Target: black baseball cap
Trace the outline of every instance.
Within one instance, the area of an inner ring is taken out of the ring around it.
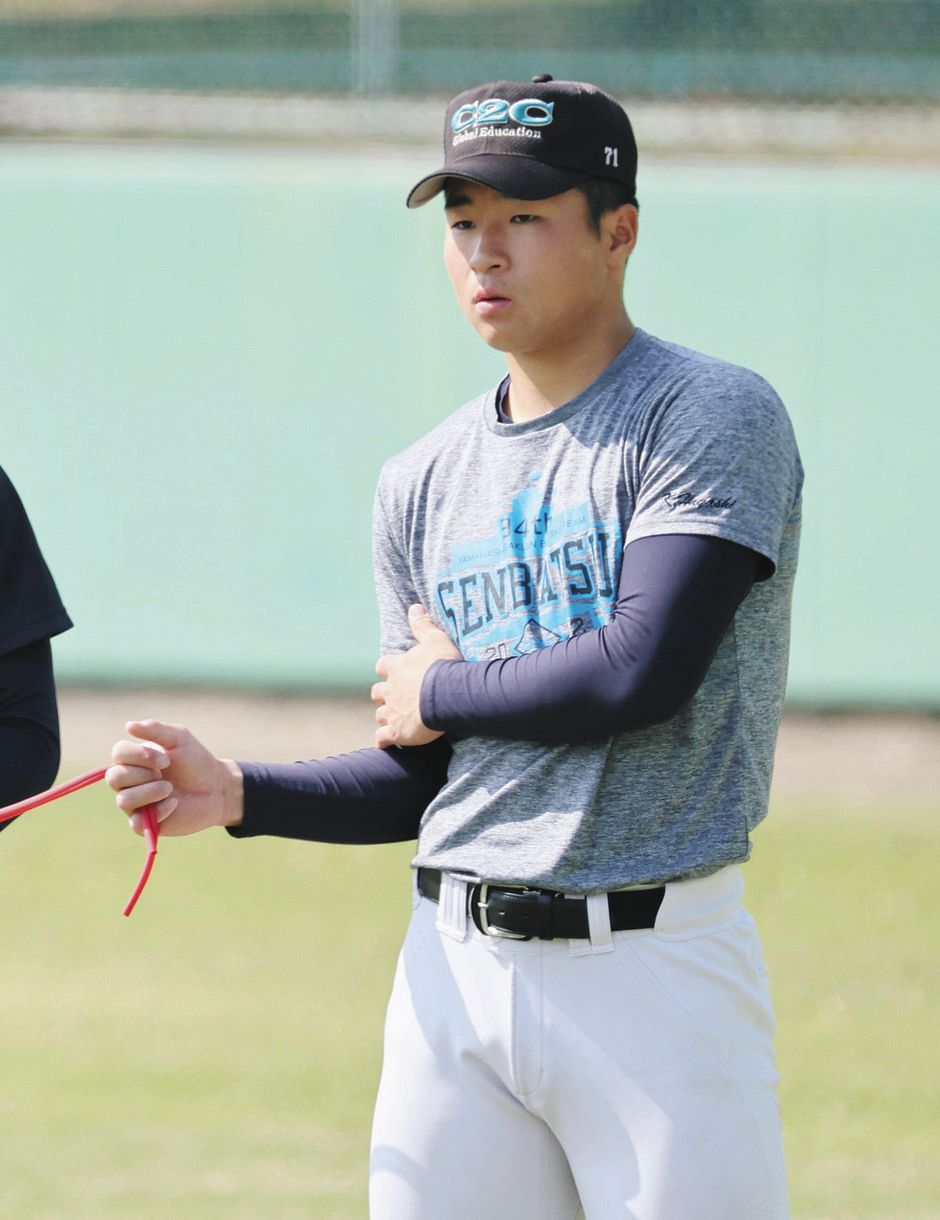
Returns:
[[[497,81],[462,92],[449,103],[444,123],[444,167],[419,180],[408,196],[407,207],[420,207],[441,191],[448,177],[474,181],[511,197],[530,200],[552,197],[594,178],[608,179],[627,187],[635,203],[636,189],[637,149],[630,121],[620,104],[598,87],[583,82],[555,81],[550,75],[537,75],[529,82]]]

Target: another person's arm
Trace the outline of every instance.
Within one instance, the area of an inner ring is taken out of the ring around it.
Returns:
[[[58,770],[60,754],[58,717],[50,642],[43,638],[0,656],[0,806],[11,804],[26,798],[52,785]],[[0,830],[10,825],[9,821],[0,824]]]
[[[0,468],[0,806],[11,804],[48,788],[54,781],[59,765],[59,727],[50,638],[68,629],[71,625],[20,498],[5,472]],[[0,831],[12,823],[0,823]]]

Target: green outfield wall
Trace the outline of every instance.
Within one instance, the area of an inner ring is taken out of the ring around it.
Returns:
[[[440,266],[441,216],[436,205],[409,214],[403,194],[430,161],[419,153],[346,155],[206,146],[0,144],[0,459],[20,489],[77,628],[57,642],[58,673],[67,680],[201,682],[298,688],[363,687],[370,683],[378,633],[371,589],[369,523],[373,488],[382,460],[500,375],[501,358],[481,346],[457,312]],[[938,530],[940,171],[858,166],[646,163],[641,169],[641,243],[628,271],[627,297],[635,321],[654,333],[756,368],[778,387],[793,415],[807,471],[803,560],[797,589],[790,694],[797,703],[940,706]]]

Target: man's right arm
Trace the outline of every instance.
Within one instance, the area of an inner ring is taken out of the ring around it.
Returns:
[[[321,760],[283,764],[241,763],[216,757],[184,727],[148,719],[127,724],[128,737],[115,745],[106,781],[117,793],[117,805],[130,816],[133,829],[141,833],[139,809],[155,803],[162,835],[186,835],[214,826],[223,826],[236,838],[268,835],[338,843],[382,843],[416,839],[422,813],[445,782],[451,749],[443,738],[423,748],[380,750],[371,748]]]
[[[228,829],[237,838],[266,834],[332,843],[367,844],[416,840],[422,814],[446,781],[451,749],[444,737],[424,746],[386,750],[369,748],[325,759],[287,764],[240,763],[244,787],[242,823]]]

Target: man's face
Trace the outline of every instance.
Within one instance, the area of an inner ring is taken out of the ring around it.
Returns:
[[[606,242],[590,226],[585,198],[577,189],[539,201],[514,200],[482,185],[451,178],[445,194],[446,217],[445,262],[460,307],[483,339],[496,349],[521,357],[562,353],[568,345],[579,342],[584,330],[596,327],[620,301],[620,272],[611,268]]]

